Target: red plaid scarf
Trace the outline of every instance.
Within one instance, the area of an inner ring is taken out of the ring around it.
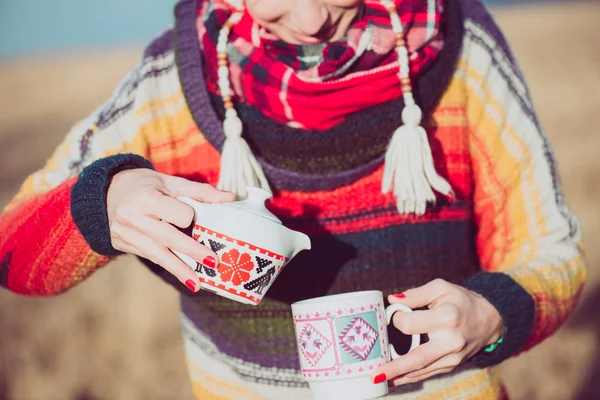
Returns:
[[[391,27],[388,11],[377,1],[366,0],[362,15],[350,27],[344,39],[319,46],[288,45],[260,29],[248,12],[237,7],[234,0],[198,0],[198,31],[205,60],[205,70],[209,92],[219,93],[218,86],[216,43],[220,29],[233,11],[243,11],[243,16],[232,30],[229,39],[228,52],[231,84],[237,99],[258,109],[269,118],[298,128],[325,130],[340,122],[351,113],[396,99],[402,96],[395,45],[396,39]],[[443,37],[440,28],[444,0],[395,0],[405,32],[411,63],[411,75],[414,79],[434,61],[443,45]],[[368,46],[359,46],[362,38]],[[314,62],[307,62],[307,56]]]

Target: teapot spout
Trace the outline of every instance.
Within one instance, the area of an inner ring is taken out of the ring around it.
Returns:
[[[294,257],[300,252],[304,250],[311,250],[311,241],[308,235],[305,234],[300,232],[296,232],[296,236],[295,247],[294,252],[292,258]]]

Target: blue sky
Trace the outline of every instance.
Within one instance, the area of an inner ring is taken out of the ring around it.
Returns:
[[[145,43],[167,26],[173,22],[173,6],[176,0],[0,0],[0,57],[23,53],[52,51],[56,49],[84,48],[92,46],[108,46],[116,44],[130,44]]]
[[[0,0],[0,58],[23,54],[104,46],[136,44],[144,44],[173,22],[173,6],[177,0]],[[497,3],[505,0],[488,0],[487,3]]]

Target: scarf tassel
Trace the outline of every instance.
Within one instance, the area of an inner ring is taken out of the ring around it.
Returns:
[[[453,197],[453,191],[451,185],[437,173],[434,166],[433,159],[426,131],[420,124],[422,116],[422,112],[416,103],[408,103],[402,111],[403,125],[395,131],[385,156],[385,163],[382,184],[382,191],[385,195],[392,190],[395,196],[398,211],[402,214],[409,214],[424,215],[428,204],[435,204],[436,198],[434,190],[447,196]]]
[[[246,188],[249,186],[262,188],[270,191],[268,182],[260,165],[254,156],[248,144],[242,136],[242,123],[235,110],[236,109],[230,108],[226,112],[223,128],[226,137],[221,156],[221,169],[219,181],[217,187],[221,190],[229,191],[237,194],[239,198],[244,198],[248,195]]]

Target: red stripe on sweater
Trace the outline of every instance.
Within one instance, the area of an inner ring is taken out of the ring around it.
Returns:
[[[9,252],[13,253],[8,274],[7,285],[10,290],[22,294],[45,295],[59,293],[58,289],[72,286],[72,276],[83,273],[73,266],[81,265],[85,255],[92,252],[76,227],[70,215],[70,192],[77,178],[72,178],[59,186],[43,194],[37,194],[24,200],[20,205],[4,215],[1,226],[11,226],[12,233],[0,248],[0,258]],[[58,256],[64,253],[67,246],[71,254],[67,259]],[[54,281],[56,277],[60,277],[59,281]]]
[[[400,224],[436,221],[454,221],[467,218],[469,214],[461,209],[443,206],[421,217],[402,215],[395,212],[395,201],[393,195],[381,193],[383,166],[372,173],[343,188],[318,192],[276,191],[269,208],[289,224],[307,232],[312,231],[307,220],[319,222],[321,233],[323,228],[333,233],[357,232]],[[432,151],[437,162],[436,167],[440,173],[448,178],[455,191],[458,200],[470,205],[472,192],[472,170],[466,133],[463,140],[458,140],[457,130],[465,130],[464,126],[447,124],[441,127],[429,126],[427,130],[432,142]],[[219,177],[220,154],[207,142],[200,145],[189,145],[190,153],[172,159],[153,163],[156,169],[167,174],[176,174],[187,179],[216,185]],[[460,107],[448,107],[435,112],[441,115],[462,116],[464,110]],[[180,140],[178,146],[186,146],[185,140]],[[191,138],[196,133],[192,132],[186,138]],[[359,215],[368,214],[368,218]]]
[[[581,296],[583,289],[581,288],[576,295],[571,297],[562,299],[554,297],[549,293],[536,292],[531,294],[534,300],[536,307],[536,313],[529,337],[528,338],[520,352],[526,351],[539,343],[543,340],[552,335],[564,320],[564,315],[569,314]]]

